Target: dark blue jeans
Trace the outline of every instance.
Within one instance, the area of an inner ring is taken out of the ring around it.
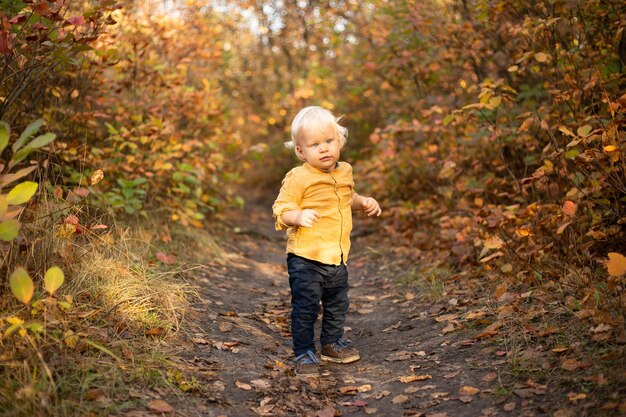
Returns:
[[[348,273],[346,265],[342,264],[338,266],[325,264],[307,259],[290,253],[287,258],[287,262],[291,292],[291,303],[292,307],[291,318],[291,324],[294,354],[298,356],[309,350],[316,352],[314,340],[314,325],[320,310],[320,300],[323,307],[323,314],[320,341],[322,345],[336,342],[342,337],[345,320],[349,305],[348,294]]]

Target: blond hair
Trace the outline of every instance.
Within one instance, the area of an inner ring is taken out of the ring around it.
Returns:
[[[299,140],[303,137],[304,133],[314,127],[319,127],[329,124],[333,126],[338,136],[341,148],[347,141],[348,129],[338,124],[341,117],[335,117],[330,111],[319,106],[310,106],[300,110],[293,120],[291,126],[291,140],[283,144],[288,148],[294,149]]]

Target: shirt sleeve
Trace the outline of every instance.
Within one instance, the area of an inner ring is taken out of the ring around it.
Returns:
[[[281,217],[284,212],[294,210],[300,210],[300,205],[303,193],[302,185],[296,180],[293,169],[292,171],[288,172],[283,180],[279,194],[273,205],[273,216],[275,220],[275,230],[279,231],[288,229],[290,227],[282,222]]]

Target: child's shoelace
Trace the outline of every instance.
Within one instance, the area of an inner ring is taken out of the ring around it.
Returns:
[[[319,362],[316,355],[311,351],[310,350],[296,357],[295,362],[301,363],[304,364],[313,364],[317,365]]]

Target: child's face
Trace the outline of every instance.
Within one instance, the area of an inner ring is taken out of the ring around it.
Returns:
[[[324,171],[331,171],[335,166],[339,159],[341,147],[336,130],[331,124],[318,130],[317,129],[310,132],[306,132],[295,147],[296,155],[304,159],[312,166]]]

